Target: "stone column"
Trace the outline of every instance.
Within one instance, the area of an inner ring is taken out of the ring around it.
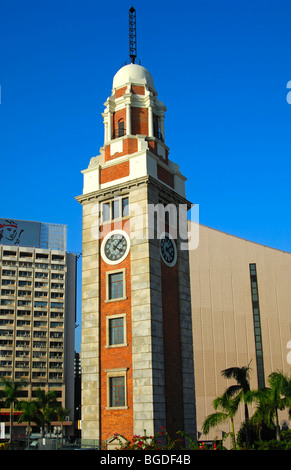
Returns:
[[[104,128],[104,144],[106,144],[108,140],[108,126],[107,115],[106,113],[102,113]]]
[[[112,123],[111,118],[112,116],[110,111],[108,108],[108,126],[107,137],[108,137],[107,141],[110,141],[112,138]]]
[[[127,104],[126,107],[126,135],[131,135],[131,109],[130,105]]]
[[[131,95],[132,97],[131,93],[127,93],[123,95],[125,99],[126,111],[126,135],[131,135]]]
[[[153,115],[152,106],[149,106],[148,111],[148,133],[149,137],[153,137]]]
[[[82,270],[82,349],[81,353],[82,369],[82,406],[81,410],[82,420],[82,439],[84,442],[89,441],[98,444],[100,437],[100,420],[99,409],[100,405],[99,356],[99,242],[96,225],[99,215],[99,206],[96,199],[89,203],[83,202],[83,227]]]
[[[163,346],[161,280],[159,246],[157,240],[148,240],[148,225],[147,206],[150,201],[156,203],[156,195],[152,198],[147,183],[130,192],[130,206],[136,205],[136,216],[140,215],[144,229],[143,236],[135,236],[141,230],[136,218],[131,217],[131,287],[132,309],[132,332],[133,392],[134,434],[143,434],[145,429],[148,435],[152,435],[160,430],[161,426],[166,423],[165,404],[164,375]]]

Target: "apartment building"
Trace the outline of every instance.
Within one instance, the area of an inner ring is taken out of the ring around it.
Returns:
[[[63,249],[57,249],[56,239],[49,241],[49,231],[46,225],[47,236],[38,243],[39,247],[27,246],[21,246],[21,240],[16,244],[12,243],[16,238],[10,240],[10,244],[0,245],[0,376],[15,381],[24,380],[26,385],[21,392],[23,399],[34,399],[35,391],[39,386],[47,391],[55,390],[62,406],[70,409],[70,415],[67,422],[67,431],[73,430],[74,402],[74,344],[76,305],[76,255],[69,253]],[[6,221],[13,225],[17,225],[18,233],[22,221]],[[5,421],[6,411],[2,409],[0,413],[0,421]],[[59,243],[60,248],[65,248],[64,243]],[[35,233],[32,229],[33,238],[35,243]],[[4,230],[9,230],[7,222]],[[15,228],[10,226],[12,234]],[[47,248],[43,248],[45,239]],[[61,226],[65,234],[65,226]],[[40,225],[40,232],[44,232]],[[52,245],[56,249],[49,249]],[[19,429],[18,434],[23,432]]]

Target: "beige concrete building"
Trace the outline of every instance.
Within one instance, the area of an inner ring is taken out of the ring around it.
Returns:
[[[291,345],[291,254],[254,243],[204,226],[199,226],[199,245],[197,249],[190,252],[190,273],[192,312],[197,430],[199,440],[221,439],[223,432],[230,432],[230,422],[225,422],[207,436],[202,436],[202,424],[206,416],[214,412],[212,405],[213,399],[222,394],[231,383],[221,376],[221,370],[235,366],[251,366],[251,387],[256,388],[264,386],[270,373],[279,370],[290,375],[291,363],[289,354]],[[239,430],[240,424],[244,419],[243,408],[235,419],[235,432]],[[288,422],[287,411],[280,414],[281,427]],[[250,416],[253,411],[250,405]]]
[[[67,432],[73,433],[72,421],[74,414],[74,360],[76,300],[76,255],[62,250],[20,245],[21,243],[33,245],[35,243],[43,246],[43,240],[47,240],[46,246],[53,246],[53,240],[49,241],[47,235],[43,234],[42,243],[36,233],[42,224],[31,222],[3,220],[1,226],[3,243],[0,247],[0,377],[15,381],[23,380],[27,385],[21,390],[22,399],[33,400],[35,388],[42,387],[45,391],[56,390],[59,403],[71,410],[66,423]],[[10,419],[6,409],[0,409],[0,421],[4,421],[8,429]],[[25,427],[17,425],[15,421],[17,435],[25,435]],[[54,247],[66,248],[54,237]]]

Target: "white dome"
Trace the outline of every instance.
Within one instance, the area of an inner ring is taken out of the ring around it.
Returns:
[[[149,88],[155,91],[154,83],[153,78],[149,71],[140,65],[136,64],[130,64],[122,67],[115,75],[113,81],[113,88],[117,88],[122,86],[128,83],[133,83],[139,85],[143,85],[147,84]]]

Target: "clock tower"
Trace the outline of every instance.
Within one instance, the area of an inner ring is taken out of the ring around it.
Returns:
[[[99,155],[92,158],[87,169],[83,170],[83,194],[77,197],[83,208],[82,322],[82,440],[89,442],[108,444],[116,432],[130,441],[133,435],[154,435],[163,425],[172,436],[181,429],[196,438],[191,306],[188,251],[183,246],[180,227],[190,206],[185,195],[185,178],[181,173],[178,165],[169,159],[169,149],[166,143],[164,120],[166,108],[158,98],[152,76],[146,68],[133,62],[119,69],[113,79],[111,96],[106,101],[103,115],[104,129],[104,143]]]

